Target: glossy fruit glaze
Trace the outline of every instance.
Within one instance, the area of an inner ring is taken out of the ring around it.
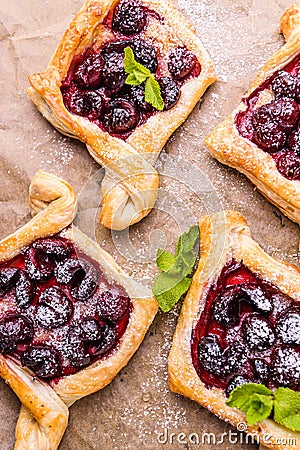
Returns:
[[[204,309],[192,333],[191,347],[193,364],[201,380],[207,388],[217,387],[225,390],[228,395],[234,387],[250,381],[265,384],[270,388],[285,386],[299,391],[300,383],[300,306],[273,285],[260,278],[252,272],[243,263],[231,260],[222,270],[218,279],[210,288],[206,297]]]
[[[180,89],[186,80],[192,77],[197,77],[200,73],[201,67],[195,55],[183,45],[179,45],[171,49],[168,55],[161,57],[158,43],[152,38],[147,38],[146,33],[150,19],[158,21],[163,25],[164,19],[156,13],[135,0],[121,0],[108,14],[104,24],[106,38],[100,47],[96,44],[86,49],[80,54],[75,56],[71,64],[66,77],[62,82],[61,88],[64,104],[69,111],[85,118],[97,125],[101,130],[109,132],[113,136],[126,140],[134,130],[156,112],[152,105],[144,101],[145,83],[138,86],[132,86],[125,84],[127,75],[124,69],[124,49],[129,46],[133,51],[136,60],[150,70],[155,76],[161,87],[161,93],[164,100],[164,110],[172,108],[178,101],[180,97]]]
[[[122,287],[108,281],[98,263],[76,247],[74,243],[62,236],[63,232],[52,237],[39,239],[29,246],[23,249],[19,255],[10,260],[0,264],[0,352],[17,359],[24,366],[28,367],[39,377],[48,380],[58,381],[61,377],[72,374],[100,359],[108,357],[116,348],[127,327],[131,311],[133,307],[130,299]]]
[[[275,162],[278,170],[283,176],[291,180],[300,180],[300,71],[300,56],[297,56],[288,64],[282,69],[276,72],[270,77],[248,97],[243,99],[245,107],[245,111],[239,112],[234,119],[239,132],[242,136],[250,140],[263,150],[271,155]],[[272,98],[265,104],[256,107],[257,102],[262,92],[267,90],[272,94]]]

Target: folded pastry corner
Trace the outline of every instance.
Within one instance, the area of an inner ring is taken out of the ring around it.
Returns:
[[[238,386],[248,383],[262,384],[273,391],[279,387],[288,387],[298,392],[300,385],[300,270],[294,266],[273,258],[266,254],[252,238],[245,219],[239,212],[225,211],[227,212],[201,218],[199,222],[201,240],[199,265],[193,277],[192,284],[184,301],[171,348],[168,365],[169,386],[172,391],[190,398],[208,409],[217,416],[235,426],[243,425],[243,429],[266,447],[281,450],[291,450],[300,446],[300,433],[292,431],[280,425],[270,418],[262,420],[250,426],[247,422],[245,413],[226,404],[230,393]]]
[[[68,423],[68,407],[77,400],[105,387],[127,363],[138,348],[154,318],[158,308],[157,303],[151,292],[126,275],[111,256],[72,224],[76,208],[76,196],[71,186],[64,180],[40,170],[33,178],[30,188],[30,202],[33,218],[21,228],[0,242],[0,375],[14,391],[22,403],[21,411],[17,422],[15,450],[57,449]]]
[[[61,132],[84,142],[91,155],[107,171],[102,186],[103,205],[100,219],[105,228],[122,229],[140,220],[151,211],[158,193],[158,175],[153,166],[161,150],[170,136],[188,116],[206,90],[216,79],[212,62],[192,26],[168,0],[87,0],[65,32],[45,72],[30,75],[28,93],[34,103],[46,119]],[[125,48],[131,49],[135,62],[125,65]],[[128,72],[134,67],[140,71],[138,78]],[[135,78],[128,82],[127,77]]]

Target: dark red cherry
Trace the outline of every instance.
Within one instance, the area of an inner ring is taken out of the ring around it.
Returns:
[[[112,23],[112,29],[121,33],[125,35],[132,35],[140,33],[146,26],[147,22],[147,15],[146,11],[142,5],[138,1],[132,0],[121,0],[117,5],[114,12]]]
[[[98,341],[101,339],[102,335],[102,330],[100,325],[98,321],[93,318],[88,317],[84,319],[77,323],[77,325],[80,329],[80,335],[83,341],[87,342]]]
[[[252,116],[252,120],[254,128],[260,127],[261,125],[265,124],[272,125],[273,121],[272,117],[271,116],[270,104],[266,104],[261,106],[254,110]]]
[[[280,173],[285,177],[291,180],[300,180],[300,156],[296,155],[293,151],[290,151],[286,152],[280,156],[277,162],[277,168]]]
[[[70,284],[74,277],[82,280],[85,275],[85,271],[84,264],[81,259],[73,258],[69,258],[57,264],[54,272],[56,278],[59,283],[66,284]]]
[[[173,78],[179,80],[184,78],[188,76],[193,69],[196,63],[196,59],[195,55],[184,46],[179,46],[174,48],[173,48],[169,54],[168,69]]]
[[[274,101],[270,105],[270,109],[271,115],[275,123],[277,123],[283,130],[287,131],[291,131],[296,126],[299,121],[300,114],[300,110],[298,104],[295,100],[285,97],[279,99]]]
[[[231,374],[236,373],[246,364],[248,357],[248,353],[247,349],[244,344],[237,341],[230,344],[225,350],[223,356],[223,366],[224,374]]]
[[[129,101],[124,99],[117,99],[113,100],[108,104],[106,112],[103,118],[103,125],[106,131],[112,134],[120,134],[128,132],[134,129],[138,125],[139,119],[139,114],[137,110],[133,104]]]
[[[86,99],[85,93],[80,91],[76,86],[72,86],[67,89],[63,89],[62,91],[64,102],[68,110],[72,113],[85,117],[89,115],[91,111],[91,106],[90,101]]]
[[[103,85],[112,90],[117,90],[121,88],[124,84],[127,77],[124,67],[124,54],[116,53],[112,53],[106,58],[103,69]]]
[[[112,41],[105,45],[101,48],[101,53],[104,59],[107,60],[114,54],[117,53],[124,55],[124,50],[126,47],[130,47],[134,54],[136,61],[143,65],[151,71],[149,72],[155,73],[157,69],[158,64],[157,55],[155,50],[153,46],[148,42],[142,39],[128,39],[126,40],[122,40]]]
[[[286,133],[282,130],[280,126],[274,123],[263,123],[257,125],[254,129],[254,133],[253,138],[254,142],[260,147],[267,152],[271,153],[276,152],[283,148],[286,142]]]
[[[296,84],[296,80],[292,75],[287,72],[281,69],[271,83],[271,88],[275,95],[276,99],[284,96],[285,97],[295,98]]]
[[[85,100],[87,107],[88,108],[90,112],[95,112],[97,117],[101,118],[102,113],[104,104],[105,103],[102,92],[101,93],[99,89],[98,91],[94,91],[86,92],[85,95]]]
[[[252,114],[248,114],[244,112],[239,112],[236,117],[235,122],[236,120],[236,125],[240,134],[244,137],[250,139],[252,138],[254,131],[253,119]]]
[[[243,323],[242,327],[243,337],[244,341],[251,350],[256,351],[261,351],[265,350],[269,348],[274,344],[275,338],[274,333],[270,325],[267,320],[256,315],[251,315],[246,318]]]
[[[21,308],[25,308],[29,306],[33,300],[35,295],[35,285],[33,281],[29,278],[26,272],[20,269],[19,274],[18,280],[16,284],[16,301],[19,307]]]
[[[163,77],[158,80],[161,89],[161,93],[164,103],[164,110],[168,110],[175,106],[175,105],[178,101],[180,96],[180,89],[178,83],[170,77]]]
[[[129,87],[129,98],[133,100],[136,106],[140,111],[151,112],[154,110],[153,106],[149,103],[145,101],[145,93],[144,82],[143,85],[133,86],[133,85]]]
[[[292,307],[285,312],[279,319],[276,324],[276,331],[275,329],[277,335],[284,344],[300,345],[300,307]]]
[[[90,363],[91,359],[86,349],[83,341],[81,335],[81,329],[76,326],[72,328],[71,326],[68,334],[67,341],[64,347],[63,352],[75,367],[81,367],[86,365]]]
[[[57,238],[43,238],[35,241],[32,245],[33,248],[41,252],[51,256],[58,260],[61,260],[67,257],[71,252],[71,250],[68,245],[64,240]]]
[[[116,322],[125,316],[129,308],[130,301],[129,297],[123,295],[119,295],[118,293],[110,291],[103,291],[99,296],[97,307],[97,311],[100,317],[111,321]]]
[[[216,297],[214,302],[212,311],[213,317],[220,325],[227,327],[231,327],[237,324],[239,319],[239,301],[240,289],[236,287],[229,287],[219,293]]]
[[[86,58],[77,66],[74,72],[74,79],[78,86],[84,89],[96,89],[101,86],[102,78],[102,71],[104,64],[104,62],[100,54],[88,54]]]
[[[300,354],[295,349],[291,348],[280,348],[276,350],[270,369],[271,378],[274,383],[277,386],[296,387],[300,382]]]
[[[98,356],[103,355],[111,350],[116,344],[118,340],[118,337],[117,330],[114,324],[110,323],[112,324],[106,324],[102,326],[101,327],[101,337],[100,341],[97,341],[97,343],[89,348],[89,353],[94,356]]]
[[[70,258],[58,264],[55,270],[55,274],[57,281],[61,283],[66,285],[71,284],[71,293],[73,297],[80,301],[84,301],[91,297],[96,289],[99,276],[98,270],[91,264],[86,261],[80,259],[74,258]]]
[[[254,375],[257,382],[263,384],[267,384],[269,376],[269,367],[267,363],[264,360],[260,359],[255,359],[251,362],[253,363]]]
[[[80,301],[85,301],[91,297],[95,291],[97,286],[97,282],[95,278],[94,277],[90,275],[86,275],[84,279],[76,286],[72,288],[71,293],[74,298]]]
[[[61,371],[61,361],[59,353],[53,348],[49,346],[41,345],[36,345],[29,347],[22,353],[21,358],[21,362],[22,366],[27,367],[34,372],[36,376],[43,378],[49,378],[59,376]]]
[[[230,393],[237,387],[254,381],[241,375],[234,375],[229,381],[226,388],[226,394],[228,397]]]
[[[141,39],[137,39],[132,42],[131,47],[133,51],[136,61],[144,66],[149,69],[151,73],[155,73],[157,69],[158,65],[158,61],[156,51],[154,47],[148,42]]]
[[[48,254],[43,252],[36,249],[32,246],[28,251],[26,255],[26,270],[30,278],[34,280],[42,282],[47,280],[52,277],[55,265],[54,259]]]
[[[111,57],[114,53],[124,54],[124,49],[127,47],[131,47],[132,49],[133,39],[124,39],[120,40],[111,41],[101,47],[101,54],[104,60],[106,60]]]
[[[68,322],[73,312],[73,305],[71,301],[61,289],[56,286],[52,286],[44,290],[44,291],[39,298],[38,303],[36,309],[36,320],[42,327],[50,329],[56,328],[61,326]]]
[[[9,291],[15,284],[18,277],[18,270],[17,268],[13,268],[7,267],[9,268],[4,268],[0,269],[0,298],[5,296]]]
[[[6,353],[10,352],[15,349],[18,343],[31,341],[33,337],[34,331],[33,325],[31,321],[26,317],[22,315],[10,315],[0,321],[0,353]]]
[[[297,156],[300,156],[300,127],[299,127],[293,131],[290,135],[288,141],[288,143],[290,150],[294,152]]]
[[[198,346],[198,355],[199,361],[202,366],[206,370],[210,373],[217,375],[221,375],[223,369],[222,350],[220,345],[215,335],[209,335],[200,339]]]
[[[97,268],[93,264],[83,260],[81,262],[84,270],[85,275],[83,279],[75,277],[72,290],[71,291],[72,296],[76,299],[80,301],[85,301],[91,297],[94,293],[96,289],[99,277],[99,272]]]
[[[259,311],[263,313],[268,313],[272,311],[273,307],[270,294],[267,290],[255,283],[245,283],[241,288],[241,293],[240,299],[245,301],[251,305],[252,305]]]

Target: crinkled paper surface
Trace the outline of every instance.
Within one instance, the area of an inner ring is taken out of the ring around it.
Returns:
[[[298,264],[299,227],[282,215],[258,193],[244,176],[212,159],[203,143],[204,137],[236,106],[263,62],[282,45],[283,39],[279,32],[280,15],[291,2],[283,0],[178,0],[178,7],[192,22],[215,63],[219,80],[208,91],[187,120],[169,140],[158,161],[157,168],[162,175],[159,199],[154,210],[143,222],[132,227],[131,231],[112,234],[97,224],[98,213],[96,209],[98,184],[103,174],[88,153],[82,143],[62,136],[38,113],[26,94],[27,75],[44,69],[62,34],[71,19],[82,4],[82,0],[0,0],[0,88],[1,92],[0,141],[1,192],[0,196],[0,238],[4,236],[29,220],[28,187],[32,176],[40,168],[63,177],[73,185],[79,196],[78,225],[90,235],[95,235],[99,243],[115,257],[128,273],[148,286],[156,272],[154,257],[156,248],[160,246],[172,251],[179,233],[195,222],[200,215],[222,207],[236,209],[242,212],[248,220],[254,238],[273,256]],[[180,306],[168,314],[158,314],[140,349],[125,368],[107,388],[78,402],[71,407],[69,424],[59,450],[134,449],[141,447],[148,449],[240,449],[257,447],[233,435],[229,438],[228,433],[235,430],[192,401],[169,392],[167,385],[167,358]],[[0,450],[13,449],[15,427],[20,405],[14,393],[0,379]],[[200,184],[198,194],[193,189],[197,179]],[[201,444],[195,445],[197,434]],[[203,433],[215,433],[210,438]],[[192,176],[184,176],[192,169]]]

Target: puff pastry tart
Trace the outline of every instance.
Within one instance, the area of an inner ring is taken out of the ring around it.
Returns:
[[[206,89],[215,79],[213,65],[192,27],[168,0],[88,0],[72,21],[65,33],[45,72],[31,75],[29,79],[31,86],[28,90],[30,97],[44,116],[61,132],[85,142],[89,151],[96,161],[107,170],[102,186],[102,207],[100,221],[107,228],[122,229],[140,220],[149,213],[155,202],[158,190],[158,175],[152,165],[169,137],[188,116]],[[127,46],[131,48],[137,61],[151,71],[159,83],[164,103],[164,111],[158,111],[145,101],[144,83],[139,86],[131,86],[125,83],[127,75],[124,69],[124,50]]]
[[[212,155],[221,162],[237,169],[248,177],[257,187],[259,191],[273,203],[287,216],[295,222],[300,223],[300,61],[299,57],[300,47],[300,6],[292,5],[284,13],[281,19],[281,28],[287,43],[270,58],[259,72],[237,109],[208,136],[205,142]]]
[[[222,419],[236,426],[240,423],[246,423],[244,412],[226,405],[227,396],[236,387],[249,381],[263,384],[273,389],[282,385],[298,391],[300,386],[300,272],[296,267],[274,259],[267,255],[251,237],[249,229],[243,215],[233,211],[205,217],[200,220],[201,249],[201,258],[182,308],[169,357],[169,386],[172,391],[184,395],[201,404]],[[270,419],[266,419],[253,426],[248,426],[247,432],[252,434],[268,447],[281,450],[300,448],[300,433],[295,433],[279,425]],[[293,439],[297,438],[296,448]],[[287,446],[288,438],[292,444]]]
[[[52,175],[39,171],[34,177],[30,187],[30,204],[34,217],[24,226],[0,242],[0,375],[10,386],[22,402],[21,412],[17,423],[15,450],[56,450],[68,424],[68,407],[77,400],[106,386],[127,363],[140,344],[157,311],[157,304],[151,293],[136,283],[124,273],[111,257],[94,242],[72,225],[76,204],[76,195],[68,183]]]

